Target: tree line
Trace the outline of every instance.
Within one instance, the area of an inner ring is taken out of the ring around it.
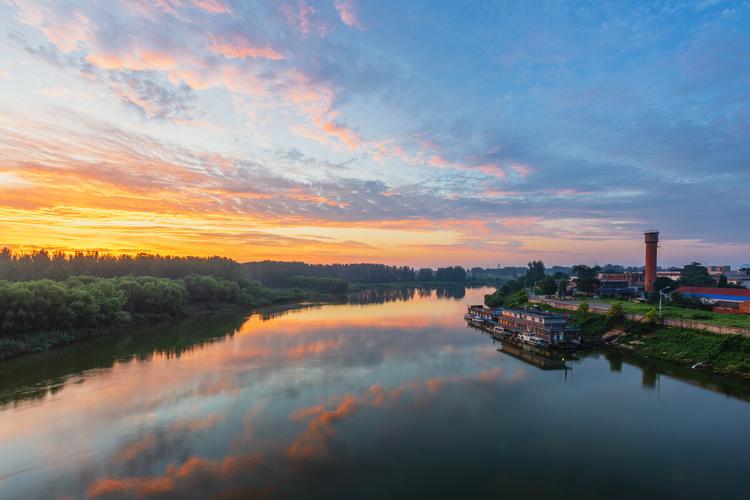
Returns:
[[[95,252],[86,252],[78,251],[70,253],[41,250],[29,252],[14,252],[6,247],[0,250],[0,280],[15,281],[24,281],[44,279],[64,280],[72,276],[114,277],[119,276],[152,276],[176,279],[191,275],[205,275],[230,280],[238,280],[243,277],[240,264],[230,258],[216,257],[186,257],[166,256],[143,253],[135,255],[114,255]]]
[[[370,284],[375,283],[392,283],[422,281],[454,281],[458,282],[466,280],[466,272],[462,266],[451,266],[436,269],[424,268],[417,270],[408,266],[392,266],[381,264],[367,263],[345,264],[309,264],[301,262],[261,261],[241,264],[244,275],[247,279],[260,281],[263,285],[273,287],[281,287],[298,286],[301,277],[314,278],[333,278],[352,283]]]
[[[70,277],[62,281],[54,281],[49,279],[11,282],[0,280],[0,335],[116,325],[130,322],[136,317],[149,315],[163,317],[176,315],[191,305],[203,306],[215,304],[258,304],[271,303],[271,294],[257,283],[245,281],[234,281],[208,276],[191,275],[178,279],[151,277],[126,277],[106,278],[87,276]]]

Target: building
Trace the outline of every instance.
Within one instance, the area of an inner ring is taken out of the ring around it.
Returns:
[[[665,271],[657,271],[657,278],[661,278],[662,277],[671,279],[676,281],[676,280],[680,279],[681,275],[681,271],[669,270]]]
[[[644,283],[646,292],[654,291],[654,283],[656,279],[657,265],[657,251],[659,239],[659,232],[655,230],[649,230],[644,233],[645,251],[645,272]]]
[[[730,265],[707,265],[706,267],[709,274],[715,277],[717,277],[732,270]]]
[[[499,325],[515,333],[528,333],[540,338],[545,342],[552,345],[571,342],[580,338],[580,330],[567,327],[567,315],[553,313],[534,308],[529,309],[523,308],[504,308],[499,310],[497,321]]]
[[[703,302],[721,308],[721,312],[728,312],[727,309],[733,312],[743,312],[750,309],[750,289],[741,289],[710,287],[703,287],[683,286],[674,290],[686,297],[698,298]]]
[[[743,271],[731,271],[724,273],[728,283],[741,286],[745,288],[750,288],[750,274]]]
[[[620,297],[625,298],[632,297],[643,291],[643,273],[627,272],[621,273],[600,273],[596,276],[599,281],[598,290],[598,294],[603,297]]]
[[[500,308],[492,309],[479,305],[470,305],[468,309],[468,315],[490,326],[494,325],[503,327],[512,334],[518,334],[525,333],[537,337],[546,344],[554,346],[571,343],[580,339],[580,329],[567,327],[567,315],[548,312],[535,307],[527,308]]]

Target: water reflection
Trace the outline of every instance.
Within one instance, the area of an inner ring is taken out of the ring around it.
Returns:
[[[448,291],[413,289],[366,292],[339,304],[269,311],[249,316],[231,313],[209,315],[92,341],[45,354],[12,360],[0,367],[0,498],[112,497],[301,496],[350,498],[402,496],[466,497],[473,496],[610,498],[722,496],[745,487],[740,465],[750,448],[745,426],[750,413],[747,383],[703,375],[616,352],[581,353],[576,359],[550,359],[513,346],[500,345],[463,323],[464,304],[480,302],[487,290]],[[722,422],[710,434],[693,431],[710,420]],[[554,464],[540,477],[538,463]],[[693,471],[702,470],[713,482],[704,482]]]
[[[397,301],[412,301],[416,297],[423,299],[454,299],[458,300],[464,298],[466,294],[466,287],[435,287],[401,288],[367,289],[351,293],[347,295],[347,302],[351,304],[380,304]]]

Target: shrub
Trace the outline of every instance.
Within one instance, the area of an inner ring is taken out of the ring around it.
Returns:
[[[643,323],[649,326],[656,325],[659,321],[659,317],[658,312],[654,307],[644,314],[643,319]]]
[[[605,316],[608,322],[616,322],[622,320],[624,317],[624,312],[622,304],[615,302],[610,308],[607,312],[606,316]]]

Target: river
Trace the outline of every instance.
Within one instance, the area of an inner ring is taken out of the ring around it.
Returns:
[[[203,315],[0,363],[0,498],[262,497],[367,498],[412,497],[447,498],[490,497],[517,498],[740,498],[746,496],[750,433],[750,386],[744,382],[707,375],[614,352],[593,352],[551,363],[517,351],[505,351],[486,335],[464,324],[465,305],[481,302],[486,289],[396,290],[366,293],[346,303],[251,314],[225,313]]]

